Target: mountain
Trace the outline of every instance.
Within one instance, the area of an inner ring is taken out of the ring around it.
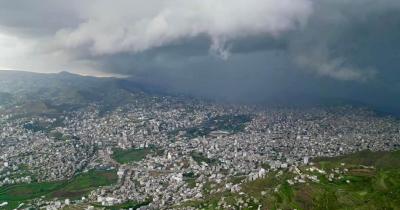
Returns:
[[[56,73],[52,74],[45,74],[17,71],[0,71],[0,105],[11,107],[23,107],[23,112],[34,113],[49,112],[49,110],[61,112],[65,110],[70,110],[86,106],[91,103],[95,103],[102,106],[102,110],[106,111],[118,106],[132,102],[136,98],[141,94],[154,94],[158,91],[154,89],[147,88],[143,85],[134,83],[134,81],[115,78],[102,78],[78,75],[67,72]]]

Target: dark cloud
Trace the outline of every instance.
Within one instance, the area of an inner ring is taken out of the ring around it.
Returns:
[[[350,0],[257,1],[212,1],[214,6],[210,7],[211,2],[198,0],[189,2],[177,0],[173,1],[122,1],[118,3],[107,1],[90,2],[70,1],[17,1],[1,1],[0,16],[0,35],[16,38],[15,42],[33,47],[21,49],[22,54],[15,53],[14,59],[22,62],[0,63],[0,67],[4,66],[37,71],[68,70],[79,72],[97,71],[128,75],[140,82],[169,89],[173,91],[226,100],[248,102],[283,101],[294,104],[306,101],[319,102],[329,99],[358,101],[393,110],[399,106],[400,80],[398,69],[400,63],[400,0]]]

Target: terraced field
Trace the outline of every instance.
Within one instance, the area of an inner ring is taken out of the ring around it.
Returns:
[[[287,170],[272,172],[267,177],[250,182],[243,183],[241,193],[234,193],[227,191],[212,194],[201,200],[187,202],[184,206],[191,206],[206,209],[222,209],[227,208],[240,209],[286,209],[318,209],[322,210],[331,209],[400,209],[400,151],[392,152],[377,152],[363,151],[363,152],[336,158],[323,158],[314,160],[316,166],[304,166],[299,168],[299,173]],[[313,181],[307,180],[303,183],[289,183],[288,180],[293,180],[299,174],[317,177],[318,181]],[[311,172],[310,168],[316,168],[322,172],[315,171]],[[332,173],[334,178],[329,178]]]

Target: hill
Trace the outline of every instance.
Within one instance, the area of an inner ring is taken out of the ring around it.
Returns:
[[[206,199],[187,202],[184,206],[190,206],[205,209],[302,209],[306,210],[310,209],[377,209],[400,209],[400,168],[398,167],[400,163],[400,151],[390,152],[378,152],[364,151],[359,153],[333,158],[315,159],[313,165],[302,166],[297,168],[284,169],[271,172],[264,178],[242,183],[240,192],[221,191],[209,194],[205,191]],[[216,184],[216,188],[224,186]]]
[[[149,95],[158,93],[157,89],[152,89],[128,79],[110,78],[103,78],[84,76],[63,72],[55,74],[45,74],[17,71],[0,71],[0,105],[9,109],[14,113],[18,113],[39,114],[41,113],[70,111],[87,105],[93,103],[99,104],[102,111],[108,111],[118,106],[130,103],[145,93]]]

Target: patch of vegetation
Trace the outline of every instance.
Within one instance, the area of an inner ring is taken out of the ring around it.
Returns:
[[[230,182],[234,184],[238,184],[242,182],[246,177],[247,176],[233,176],[235,177],[231,177],[229,181]]]
[[[5,186],[0,188],[0,203],[5,201],[10,203],[5,207],[12,209],[19,205],[19,204],[38,197],[44,196],[47,198],[73,198],[71,199],[79,198],[97,187],[109,185],[116,183],[118,178],[115,170],[91,170],[91,171],[77,175],[73,179],[66,181],[50,182],[23,184]]]
[[[187,172],[189,173],[184,173],[183,176],[185,178],[197,178],[197,176],[193,173],[195,172]]]
[[[162,152],[153,146],[151,146],[151,147],[139,149],[131,148],[133,149],[125,149],[127,150],[116,148],[118,149],[114,149],[113,152],[112,158],[118,162],[118,163],[123,164],[127,163],[136,162],[143,160],[148,154],[158,154]]]
[[[331,158],[317,158],[313,161],[320,163],[322,165],[327,164],[326,167],[337,165],[341,163],[345,163],[349,164],[358,165],[373,166],[379,169],[396,169],[400,168],[400,151],[388,152],[381,151],[377,152],[374,152],[367,150],[348,155]]]
[[[190,138],[194,138],[200,136],[205,136],[210,134],[211,132],[220,130],[225,131],[232,133],[242,132],[244,130],[246,123],[250,122],[251,121],[251,117],[247,115],[224,115],[220,116],[217,116],[210,119],[204,122],[200,125],[199,126],[186,129],[186,137]],[[176,131],[175,133],[176,133],[180,131]]]
[[[243,131],[245,127],[245,123],[249,122],[251,121],[251,117],[247,115],[222,115],[224,116],[219,116],[212,118],[208,121],[205,124],[206,127],[210,127],[213,130],[222,130],[232,132],[239,132]]]
[[[54,132],[50,132],[50,136],[54,138],[55,140],[64,141],[68,140],[68,137],[62,133],[57,131],[52,131]]]
[[[2,187],[0,190],[0,200],[5,201],[20,201],[27,200],[39,197],[62,188],[62,187],[64,183],[62,182],[47,182],[45,183],[40,183],[22,184],[11,186]]]
[[[187,172],[189,173],[184,173],[183,175],[183,179],[187,184],[189,188],[193,188],[196,187],[196,180],[199,176],[194,174],[194,172]]]
[[[205,136],[211,133],[212,131],[211,129],[203,127],[194,127],[186,129],[186,137],[191,138],[195,138],[201,136]]]
[[[41,121],[37,120],[30,122],[25,123],[23,126],[24,128],[33,132],[38,132],[40,131],[46,133],[52,132],[54,128],[63,126],[63,124],[61,120],[57,118],[54,122]]]
[[[206,163],[210,165],[218,164],[219,162],[219,160],[214,158],[211,159],[206,157],[203,153],[195,151],[194,150],[191,154],[191,156],[199,165],[203,163],[202,162]]]
[[[103,171],[97,171],[93,170],[86,173],[83,173],[77,176],[60,189],[52,193],[51,193],[50,197],[67,198],[78,198],[83,195],[98,187],[110,185],[116,183],[118,179],[117,175],[115,170]]]
[[[241,194],[237,193],[225,192],[208,195],[203,200],[191,201],[183,205],[200,208],[213,209],[217,209],[218,205],[223,200],[224,205],[229,205],[233,208],[258,209],[259,204],[264,209],[356,209],[399,209],[400,203],[400,168],[398,167],[400,163],[400,151],[390,152],[376,152],[364,151],[359,153],[333,158],[322,158],[315,160],[317,167],[323,169],[329,174],[336,170],[347,170],[340,177],[330,181],[327,174],[313,173],[312,175],[318,175],[319,182],[313,182],[309,180],[305,183],[298,183],[291,186],[287,181],[297,175],[289,171],[271,172],[264,178],[242,184]],[[304,171],[309,166],[305,166],[300,168],[304,173],[312,173]]]

